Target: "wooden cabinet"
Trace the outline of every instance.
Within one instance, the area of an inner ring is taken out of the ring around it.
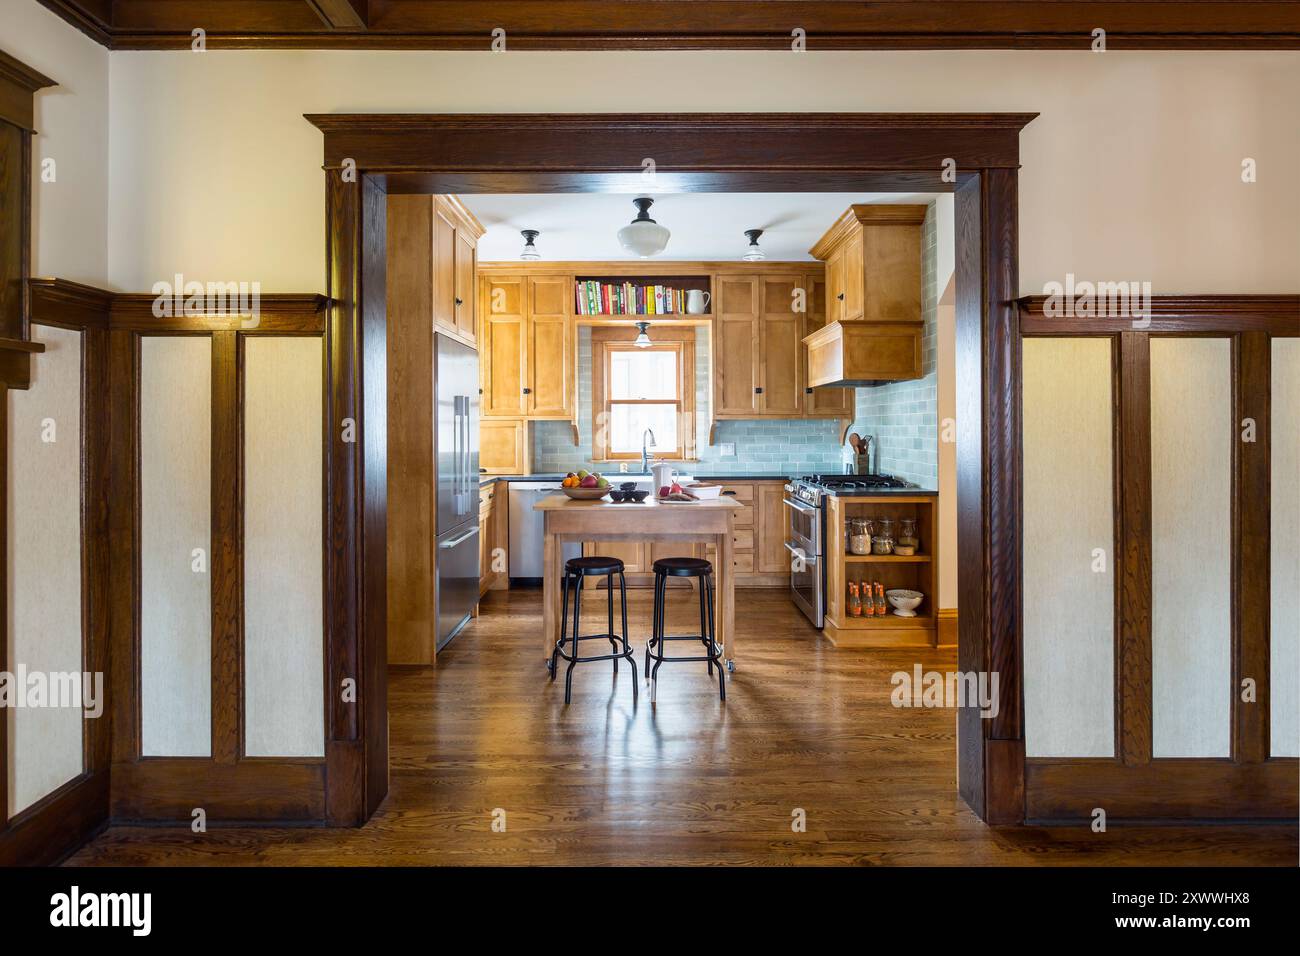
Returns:
[[[860,205],[854,204],[843,214],[810,251],[815,258],[826,262],[827,321],[921,321],[921,234],[927,207],[919,204],[897,205]]]
[[[528,330],[526,344],[527,353],[528,383],[526,387],[526,416],[535,419],[573,419],[575,402],[573,323],[571,316],[572,280],[567,276],[549,277],[529,277],[528,282]]]
[[[482,276],[479,294],[484,325],[480,349],[481,415],[486,418],[515,417],[536,420],[572,420],[575,414],[576,391],[575,376],[574,324],[571,312],[572,276],[492,275]]]
[[[521,475],[530,473],[531,463],[527,439],[528,435],[527,422],[521,419],[480,419],[479,466],[481,472],[488,474]]]
[[[757,486],[757,500],[755,512],[757,520],[755,571],[765,574],[790,574],[790,556],[785,547],[788,533],[788,511],[784,504],[784,483],[765,483]]]
[[[715,307],[713,355],[714,375],[714,417],[753,417],[759,409],[758,383],[760,374],[759,317],[761,292],[758,278],[747,276],[718,276],[715,282]]]
[[[803,358],[804,314],[796,309],[802,299],[806,299],[806,290],[801,294],[796,291],[804,288],[805,280],[802,275],[770,275],[762,277],[759,322],[759,408],[766,417],[799,418],[803,413]]]
[[[433,330],[451,335],[472,345],[477,338],[475,297],[467,293],[472,289],[476,265],[476,247],[484,229],[455,196],[394,195],[388,200],[389,240],[387,258],[390,280],[396,271],[400,279],[397,285],[390,281],[388,294],[401,296],[406,307],[417,308]]]
[[[866,385],[921,377],[923,332],[921,258],[922,229],[927,207],[923,205],[852,205],[810,251],[813,256],[826,262],[826,326],[808,331],[806,387],[823,388],[834,382]]]
[[[480,598],[490,589],[508,586],[508,563],[507,559],[509,511],[507,493],[507,483],[494,481],[480,487],[479,537]]]
[[[809,417],[852,419],[855,415],[855,391],[851,388],[823,387],[815,388],[810,384],[805,373],[803,384],[803,415]],[[807,310],[804,331],[805,336],[810,335],[825,326],[827,322],[827,289],[830,283],[830,272],[828,263],[826,277],[810,274],[804,278],[807,294]],[[807,369],[807,346],[801,344],[799,351],[801,358],[801,369]]]

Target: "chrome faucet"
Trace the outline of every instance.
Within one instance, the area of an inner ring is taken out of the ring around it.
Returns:
[[[656,444],[656,440],[653,431],[648,428],[643,431],[643,443],[641,463],[641,472],[644,474],[650,474],[650,464],[652,459],[648,452],[648,448],[653,448]]]

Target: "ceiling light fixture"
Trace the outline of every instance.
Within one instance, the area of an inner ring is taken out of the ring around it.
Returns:
[[[520,259],[526,261],[541,259],[540,255],[533,241],[541,234],[537,230],[527,229],[521,231],[521,235],[525,240],[525,244],[519,256]]]
[[[760,229],[745,230],[744,234],[749,240],[749,245],[743,257],[743,261],[759,261],[765,259],[765,254],[759,246],[758,241],[759,237],[763,234],[764,230]]]
[[[649,347],[653,344],[648,335],[649,322],[642,321],[636,323],[639,333],[633,343],[635,347],[641,348],[645,348]]]
[[[618,231],[618,239],[624,250],[642,258],[647,258],[658,254],[664,250],[671,235],[669,230],[650,218],[648,210],[655,200],[647,197],[641,197],[633,200],[639,215],[630,223]]]

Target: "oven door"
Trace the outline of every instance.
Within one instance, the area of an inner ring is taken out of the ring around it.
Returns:
[[[789,514],[789,530],[788,543],[812,556],[821,556],[822,552],[821,528],[822,516],[820,509],[787,496],[782,500]]]
[[[824,627],[825,596],[823,558],[807,552],[787,542],[785,546],[790,555],[791,565],[791,598],[815,627],[820,628]]]
[[[822,550],[822,515],[820,509],[786,496],[783,503],[789,512],[789,535],[785,543],[791,564],[791,599],[804,613],[815,627],[822,628],[824,623],[825,595],[824,569]]]

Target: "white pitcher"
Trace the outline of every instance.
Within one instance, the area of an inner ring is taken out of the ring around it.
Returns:
[[[673,481],[674,467],[666,463],[655,463],[651,468],[654,478],[654,487],[653,494],[657,494],[660,488],[672,486]]]
[[[689,314],[703,314],[707,311],[711,298],[710,293],[696,289],[691,289],[686,291],[686,312]]]

